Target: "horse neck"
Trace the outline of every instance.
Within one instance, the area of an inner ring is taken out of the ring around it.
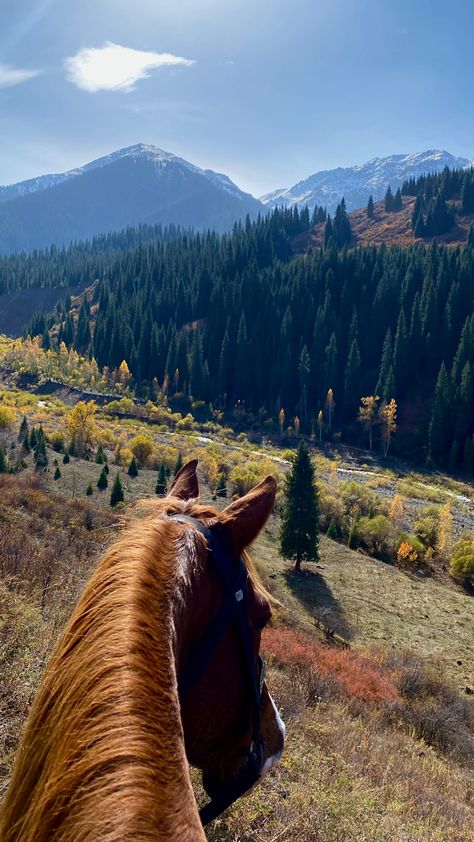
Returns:
[[[166,532],[168,525],[157,522],[140,524],[140,533],[130,531],[107,553],[85,591],[60,642],[32,707],[0,822],[0,838],[5,842],[75,842],[98,839],[115,842],[126,838],[144,840],[204,840],[187,767],[176,682],[174,626],[174,589],[169,582],[184,563],[176,558],[175,543]]]

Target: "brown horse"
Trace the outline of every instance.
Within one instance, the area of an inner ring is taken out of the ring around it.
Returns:
[[[203,771],[203,780],[210,796],[240,777],[248,762],[256,704],[236,622],[229,622],[189,692],[180,699],[177,682],[185,665],[193,662],[194,643],[202,638],[223,605],[223,584],[210,561],[206,538],[197,527],[205,523],[233,568],[266,521],[274,504],[275,482],[271,476],[220,513],[197,502],[196,460],[182,467],[166,499],[142,502],[121,538],[105,554],[91,578],[59,642],[37,694],[21,740],[10,785],[0,813],[1,842],[123,842],[127,840],[176,840],[186,842],[205,840],[190,780],[187,759]],[[251,669],[258,673],[260,632],[271,616],[270,602],[246,557],[246,627],[249,637]],[[284,728],[265,685],[261,686],[259,719],[264,748],[259,772],[265,773],[277,761],[283,748]]]

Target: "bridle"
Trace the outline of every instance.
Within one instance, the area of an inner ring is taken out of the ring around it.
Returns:
[[[232,624],[236,626],[242,646],[242,652],[253,696],[252,715],[252,740],[248,753],[246,765],[236,779],[229,784],[220,787],[218,794],[200,810],[200,818],[204,826],[213,820],[253,786],[260,778],[264,762],[264,750],[261,723],[262,697],[265,678],[265,665],[262,656],[257,657],[258,675],[253,651],[248,610],[248,571],[242,557],[237,565],[230,560],[217,538],[200,520],[178,513],[169,515],[173,520],[190,524],[206,538],[210,560],[220,579],[224,592],[223,602],[215,617],[192,650],[179,676],[177,684],[181,703],[202,673],[226,631]]]

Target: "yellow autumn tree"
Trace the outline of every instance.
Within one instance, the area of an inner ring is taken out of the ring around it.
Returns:
[[[379,396],[375,395],[369,396],[361,397],[361,404],[359,408],[358,420],[369,434],[369,449],[372,450],[373,434],[373,428],[379,421],[378,406]]]
[[[394,496],[390,506],[389,513],[389,517],[392,522],[395,526],[400,527],[403,525],[404,506],[404,498],[398,493],[394,495]]]
[[[328,423],[330,434],[332,431],[332,421],[335,405],[333,389],[329,387],[327,394],[325,403],[327,408],[328,414]]]
[[[452,530],[453,524],[452,509],[450,503],[447,503],[440,508],[438,532],[436,547],[438,555],[444,559],[448,559],[450,557],[452,545]]]
[[[320,410],[317,417],[317,422],[319,437],[319,441],[321,444],[322,439],[322,435],[324,418],[322,410]]]
[[[79,401],[71,411],[68,416],[66,422],[67,428],[69,435],[74,442],[76,451],[78,455],[82,455],[92,450],[96,439],[97,429],[95,422],[95,416],[98,405],[92,400],[88,402]]]
[[[132,378],[132,376],[126,361],[123,360],[117,370],[117,378],[116,385],[120,389],[125,390]]]
[[[154,447],[153,440],[147,435],[143,434],[139,434],[132,439],[130,443],[130,449],[140,465],[145,465],[148,461],[153,451]]]
[[[388,404],[384,404],[380,410],[380,418],[382,426],[382,437],[384,444],[384,456],[387,456],[391,440],[397,429],[397,402],[392,398]]]

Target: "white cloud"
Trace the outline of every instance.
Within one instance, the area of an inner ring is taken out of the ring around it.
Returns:
[[[11,87],[33,78],[41,74],[42,70],[31,70],[19,68],[14,68],[8,65],[2,64],[0,62],[0,88],[4,88]]]
[[[153,69],[168,66],[190,66],[196,62],[172,54],[141,51],[108,42],[101,48],[85,48],[65,60],[66,74],[68,79],[78,87],[92,93],[101,90],[129,92],[134,89],[137,81],[150,75],[149,71]]]

